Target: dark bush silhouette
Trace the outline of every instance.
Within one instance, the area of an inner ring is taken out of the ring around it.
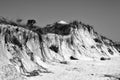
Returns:
[[[37,20],[31,19],[27,21],[27,27],[29,30],[33,30],[35,28],[34,23],[35,25],[36,21]]]
[[[31,19],[27,21],[27,26],[33,26],[36,22],[36,20],[32,19]]]

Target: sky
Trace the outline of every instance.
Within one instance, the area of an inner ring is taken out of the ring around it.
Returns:
[[[64,20],[68,22],[75,20],[82,21],[82,22],[93,26],[95,30],[96,31],[100,34],[105,36],[115,41],[120,41],[120,20],[120,0],[0,0],[0,16],[2,16],[12,20],[19,18],[23,19],[24,23],[25,22],[29,19],[34,19],[37,21],[37,25],[41,26],[45,26],[45,25],[54,23],[55,22],[60,20]]]

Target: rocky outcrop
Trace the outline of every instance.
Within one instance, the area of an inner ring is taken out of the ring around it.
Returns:
[[[50,64],[56,62],[54,63],[67,64],[68,61],[74,60],[87,59],[96,60],[100,60],[104,58],[108,59],[107,58],[115,57],[120,55],[120,50],[119,45],[116,44],[116,43],[109,39],[105,37],[100,35],[96,32],[94,31],[93,27],[92,27],[81,22],[75,21],[68,23],[63,21],[48,25],[42,28],[41,28],[38,26],[33,26],[35,25],[30,26],[17,24],[16,23],[12,24],[6,21],[2,21],[1,19],[0,26],[0,41],[1,53],[0,51],[1,56],[0,56],[2,60],[6,60],[9,63],[13,64],[14,66],[19,68],[18,71],[22,74],[28,76],[36,76],[40,74],[41,73],[52,73],[41,63],[46,63]]]

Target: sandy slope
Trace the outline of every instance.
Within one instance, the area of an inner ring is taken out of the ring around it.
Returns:
[[[86,60],[76,61],[72,61],[66,65],[67,64],[54,64],[54,66],[51,65],[45,66],[48,67],[51,72],[52,70],[52,73],[41,73],[41,75],[40,76],[28,78],[28,80],[120,80],[120,58],[113,58],[112,60],[106,61],[90,61]]]

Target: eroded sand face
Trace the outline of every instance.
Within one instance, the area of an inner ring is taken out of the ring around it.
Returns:
[[[63,20],[62,22],[47,26],[44,28],[39,28],[36,26],[21,25],[21,26],[16,24],[14,25],[7,22],[8,23],[1,23],[0,26],[1,33],[0,36],[0,64],[1,62],[0,69],[0,79],[3,80],[119,80],[120,78],[120,63],[119,65],[120,59],[120,45],[105,37],[100,35],[96,32],[94,30],[91,26],[83,24],[84,23],[79,22],[65,23]]]

